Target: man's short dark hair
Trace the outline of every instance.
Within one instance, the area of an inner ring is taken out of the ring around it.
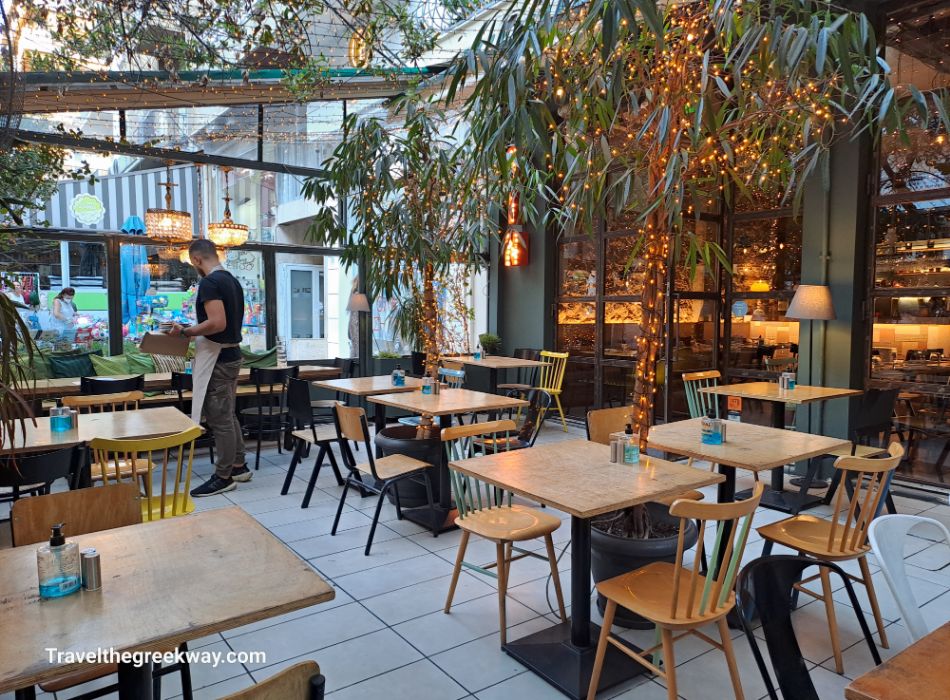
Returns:
[[[217,257],[218,253],[215,244],[211,241],[207,239],[196,239],[189,245],[189,255],[200,258]]]

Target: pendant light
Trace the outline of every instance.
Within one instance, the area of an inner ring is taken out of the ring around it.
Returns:
[[[166,166],[166,181],[157,183],[165,188],[165,209],[151,208],[146,210],[145,220],[146,234],[150,238],[171,243],[182,243],[190,241],[193,237],[193,231],[191,213],[172,209],[172,188],[178,185],[171,181],[171,161],[167,161]]]
[[[225,183],[225,200],[224,219],[220,222],[209,223],[207,230],[207,238],[217,246],[223,248],[239,246],[247,242],[249,235],[249,226],[234,222],[231,215],[228,177],[231,167],[222,167]]]

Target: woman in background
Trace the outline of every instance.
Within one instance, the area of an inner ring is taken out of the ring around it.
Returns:
[[[51,317],[52,328],[59,331],[60,339],[71,343],[75,341],[76,331],[76,315],[78,310],[74,301],[75,289],[67,286],[54,298]]]

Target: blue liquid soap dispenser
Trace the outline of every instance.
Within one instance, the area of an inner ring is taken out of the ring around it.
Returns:
[[[52,525],[52,532],[48,545],[41,546],[37,552],[37,559],[40,597],[45,598],[54,598],[66,596],[79,590],[81,586],[80,563],[78,544],[71,542],[67,542],[63,533],[64,524]]]

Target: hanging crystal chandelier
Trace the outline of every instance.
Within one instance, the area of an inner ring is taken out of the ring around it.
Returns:
[[[171,181],[170,160],[166,165],[166,181],[158,184],[165,187],[165,209],[151,208],[147,209],[145,216],[146,232],[147,236],[156,240],[166,241],[170,243],[181,243],[190,241],[193,237],[193,231],[191,213],[172,209],[172,199],[171,188],[178,185]]]
[[[167,247],[159,248],[157,254],[160,260],[169,261],[176,261],[180,260],[183,249],[177,246],[169,246]],[[187,253],[187,248],[185,248],[183,252]]]
[[[225,202],[224,217],[222,221],[209,223],[207,229],[207,238],[217,246],[223,248],[239,246],[247,242],[249,235],[249,226],[234,222],[231,214],[228,176],[231,168],[227,167],[222,167],[225,183]]]

